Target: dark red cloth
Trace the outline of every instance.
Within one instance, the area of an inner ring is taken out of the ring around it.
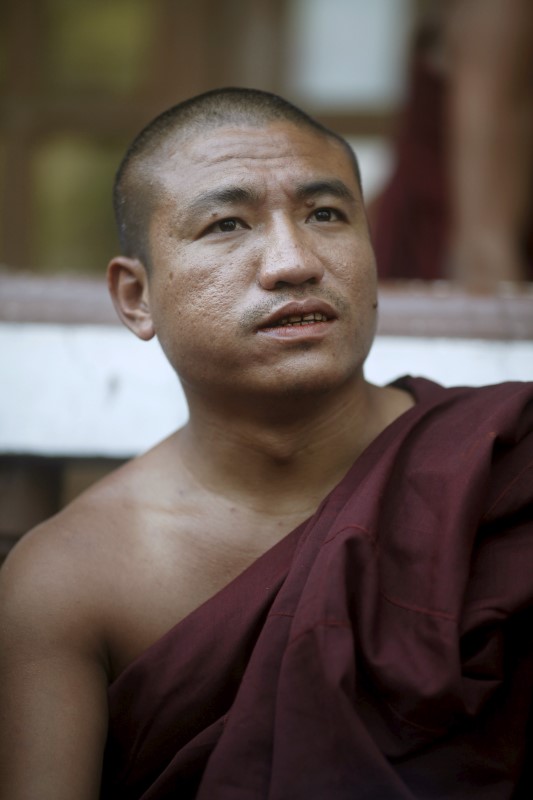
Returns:
[[[446,86],[444,78],[427,66],[422,56],[416,54],[411,71],[410,91],[403,114],[402,124],[394,147],[395,167],[390,180],[375,202],[370,214],[372,237],[380,279],[415,279],[432,280],[446,276],[445,259],[450,216],[447,172],[446,119]]]
[[[369,213],[372,236],[380,280],[414,279],[431,280],[449,277],[446,264],[450,222],[450,192],[448,168],[448,149],[446,112],[448,101],[448,86],[445,78],[432,68],[424,54],[423,41],[416,48],[410,72],[410,85],[400,129],[394,145],[395,164],[392,176],[380,195],[371,205]],[[533,222],[530,214],[519,243],[528,269],[528,280],[533,280]],[[533,210],[533,184],[529,195]]]
[[[524,767],[533,750],[525,741],[533,693],[533,384],[514,383],[476,389],[445,389],[423,379],[403,379],[399,384],[414,394],[416,405],[381,432],[314,515],[259,559],[237,579],[177,625],[133,663],[110,687],[110,730],[105,762],[103,798],[234,800],[422,800],[533,798],[533,782]]]

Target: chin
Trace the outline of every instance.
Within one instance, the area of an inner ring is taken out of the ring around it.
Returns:
[[[320,369],[293,370],[285,374],[278,374],[263,383],[259,393],[273,397],[289,398],[301,400],[323,397],[343,390],[347,387],[356,384],[362,376],[362,366],[352,366],[348,369],[340,370],[337,364],[334,369]]]

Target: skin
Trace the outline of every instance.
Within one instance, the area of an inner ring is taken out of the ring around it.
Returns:
[[[444,42],[448,57],[449,95],[447,114],[450,149],[449,177],[452,214],[450,237],[449,262],[452,276],[468,288],[480,292],[495,291],[501,281],[512,282],[527,279],[528,271],[522,242],[531,214],[531,185],[533,177],[533,104],[532,86],[533,70],[533,6],[529,0],[454,0],[447,8]]]
[[[5,608],[0,629],[0,707],[3,719],[0,747],[0,796],[16,800],[97,799],[107,722],[106,691],[109,682],[159,637],[224,586],[310,514],[370,442],[414,402],[400,390],[375,387],[365,381],[362,366],[374,335],[376,311],[375,266],[361,197],[348,157],[334,141],[283,122],[261,128],[223,127],[187,142],[169,143],[163,164],[156,172],[159,200],[150,217],[150,270],[134,259],[117,256],[109,265],[109,286],[119,315],[137,336],[147,340],[157,333],[166,354],[181,377],[190,407],[190,423],[158,446],[101,481],[61,513],[25,537],[7,561],[0,584],[0,600]],[[317,310],[327,318],[302,326],[274,326],[275,318]]]

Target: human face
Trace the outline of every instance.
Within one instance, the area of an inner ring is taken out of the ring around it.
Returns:
[[[149,302],[154,326],[167,357],[180,376],[185,389],[214,398],[218,394],[313,393],[331,390],[349,380],[362,379],[362,366],[374,335],[376,311],[376,272],[361,195],[350,159],[339,142],[290,123],[279,122],[263,127],[223,127],[170,144],[156,176],[159,193],[149,226],[150,268]]]

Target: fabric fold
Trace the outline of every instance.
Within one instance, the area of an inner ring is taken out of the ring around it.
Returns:
[[[198,798],[202,800],[346,800],[359,797],[381,800],[475,798],[502,800],[530,789],[518,788],[526,751],[526,729],[533,691],[533,387],[521,383],[479,388],[444,389],[426,380],[406,378],[397,383],[415,396],[416,405],[379,434],[311,518],[147,650],[110,687],[110,725],[101,798]]]

